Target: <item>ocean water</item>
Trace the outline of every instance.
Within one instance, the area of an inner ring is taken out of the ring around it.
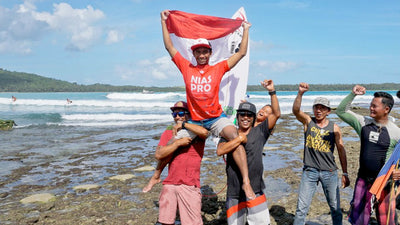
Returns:
[[[0,93],[0,119],[13,119],[18,125],[15,129],[33,129],[37,127],[45,128],[53,126],[60,127],[90,128],[131,127],[160,124],[170,122],[171,119],[169,107],[177,101],[186,99],[185,92],[153,93],[99,93]],[[309,112],[311,108],[314,98],[318,96],[325,97],[330,100],[332,107],[336,107],[340,102],[349,92],[345,91],[338,91],[336,92],[307,92],[303,97],[302,110]],[[291,113],[291,108],[297,92],[278,92],[278,97],[280,104],[282,114],[286,114]],[[270,102],[270,96],[265,92],[249,92],[247,97],[243,98],[255,104],[258,109]],[[357,96],[353,103],[355,105],[368,106],[372,98],[372,90],[365,95],[361,96]],[[17,97],[17,101],[13,102],[11,96]],[[395,90],[389,93],[395,95]],[[73,102],[67,103],[67,98]],[[395,98],[397,104],[399,99]]]
[[[185,92],[170,92],[168,93],[0,93],[0,119],[13,119],[17,124],[12,131],[0,131],[0,181],[6,180],[6,175],[10,175],[13,170],[27,166],[32,166],[32,170],[18,180],[0,187],[0,192],[11,190],[14,186],[22,184],[49,184],[61,174],[69,179],[71,186],[84,182],[80,176],[67,175],[66,171],[70,171],[76,168],[88,168],[84,171],[94,180],[101,182],[102,178],[112,175],[112,171],[117,165],[121,167],[134,168],[148,164],[142,160],[141,156],[153,153],[159,138],[165,127],[173,122],[169,107],[179,100],[185,100]],[[316,96],[323,96],[330,99],[332,107],[336,107],[349,92],[307,92],[303,98],[302,109],[307,112],[311,111],[312,102]],[[277,92],[282,114],[289,114],[297,92]],[[249,92],[247,100],[255,104],[258,109],[271,101],[267,92]],[[372,91],[365,95],[356,97],[354,104],[360,106],[367,107],[372,99]],[[213,141],[207,141],[206,148],[215,149]],[[395,110],[399,110],[399,99],[396,98]],[[14,103],[10,96],[14,96],[18,99]],[[80,161],[78,166],[72,162]],[[73,102],[68,104],[67,98]],[[395,91],[389,92],[395,96]],[[283,163],[277,163],[278,168]],[[155,159],[152,164],[156,164]]]

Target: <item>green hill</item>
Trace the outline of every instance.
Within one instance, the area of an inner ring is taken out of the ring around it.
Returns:
[[[146,90],[159,92],[168,91],[184,91],[184,87],[152,87],[130,86],[115,86],[104,84],[81,85],[76,83],[72,83],[65,81],[45,77],[34,74],[27,73],[21,72],[13,72],[5,70],[0,68],[0,92],[142,92],[145,87]]]
[[[117,86],[102,84],[83,85],[41,76],[39,75],[21,72],[12,72],[0,68],[0,92],[141,92],[145,89],[149,91],[160,92],[165,92],[184,91],[184,87],[154,87],[132,86]],[[311,91],[338,91],[342,90],[349,91],[355,84],[313,84],[309,87]],[[381,84],[361,84],[369,90],[400,90],[400,83],[383,83]],[[275,85],[278,91],[297,91],[299,86],[295,85]],[[249,85],[247,89],[249,91],[265,91],[265,89],[259,85]]]

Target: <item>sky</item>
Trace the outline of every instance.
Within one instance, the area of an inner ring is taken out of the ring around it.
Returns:
[[[172,86],[183,86],[183,79],[164,47],[161,34],[160,13],[163,9],[178,10],[191,13],[229,18],[241,7],[245,9],[248,20],[252,25],[250,29],[250,64],[248,85],[255,85],[265,79],[272,79],[275,84],[296,84],[303,82],[314,84],[340,84],[400,82],[400,1],[396,0],[381,1],[373,0],[298,1],[276,0],[221,1],[215,0],[190,1],[186,0],[169,1],[163,0],[66,0],[62,1],[38,0],[0,0],[0,68],[10,71],[33,73],[38,75],[80,84],[91,84],[98,83],[116,85],[155,86],[163,87]]]

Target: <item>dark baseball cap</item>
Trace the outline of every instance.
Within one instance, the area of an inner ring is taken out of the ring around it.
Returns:
[[[253,104],[249,102],[244,102],[240,103],[240,104],[237,110],[238,111],[247,111],[252,113],[256,115],[256,106]]]
[[[183,101],[179,101],[175,103],[173,107],[170,107],[171,111],[173,111],[177,109],[182,109],[186,111],[189,111],[187,105],[187,103]]]

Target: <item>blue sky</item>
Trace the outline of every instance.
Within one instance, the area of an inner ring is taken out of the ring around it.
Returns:
[[[0,0],[0,68],[12,71],[27,72],[80,84],[102,83],[116,85],[160,86],[183,86],[182,77],[171,61],[163,45],[161,34],[160,12],[165,9],[174,9],[192,13],[230,18],[237,9],[243,6],[252,25],[250,29],[250,59],[249,84],[257,84],[264,79],[273,79],[276,84],[295,84],[302,82],[316,84],[400,82],[400,1],[349,1],[345,0],[325,1],[240,1],[234,0],[226,1],[210,0],[196,1],[180,0],[176,1],[156,0],[80,0],[60,1],[38,0],[25,1],[11,0]]]

